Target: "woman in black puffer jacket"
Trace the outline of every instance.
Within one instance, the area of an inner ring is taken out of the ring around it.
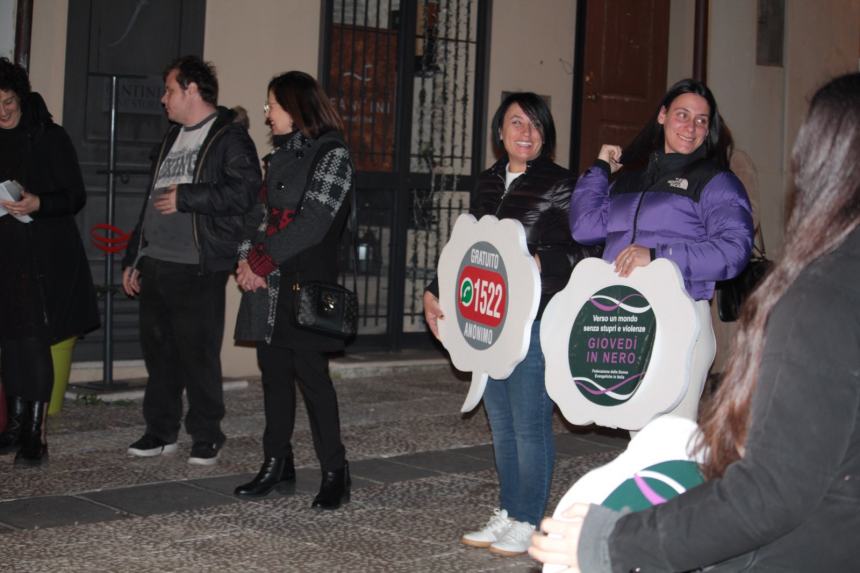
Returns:
[[[483,398],[492,432],[497,472],[500,484],[500,504],[483,529],[464,534],[460,542],[475,547],[488,547],[491,552],[505,556],[519,555],[527,551],[531,534],[544,514],[554,465],[555,449],[552,428],[553,403],[546,392],[544,382],[544,361],[539,338],[541,315],[550,298],[567,284],[574,265],[584,257],[600,255],[601,247],[584,247],[571,240],[567,226],[569,202],[575,180],[572,174],[552,161],[555,144],[554,122],[546,103],[534,93],[526,92],[507,95],[495,115],[492,126],[494,143],[501,156],[498,162],[479,176],[474,214],[478,217],[488,214],[520,221],[525,229],[528,248],[537,261],[541,277],[541,302],[531,333],[531,341],[526,357],[505,381],[489,378]],[[439,336],[437,321],[443,318],[438,299],[438,287],[435,280],[424,294],[425,318],[434,335]]]

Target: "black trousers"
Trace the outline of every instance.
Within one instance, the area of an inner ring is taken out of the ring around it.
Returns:
[[[186,390],[188,401],[185,429],[195,441],[222,443],[226,439],[219,425],[225,414],[220,357],[224,329],[225,295],[228,272],[201,273],[197,265],[188,265],[145,258],[140,262],[141,288],[139,298],[141,345],[149,377],[143,401],[143,415],[147,425],[147,432],[168,442],[176,441],[182,417],[182,391]]]
[[[291,440],[294,428],[296,403],[296,382],[302,391],[310,423],[315,451],[323,471],[336,471],[345,466],[345,449],[342,443],[336,393],[328,372],[328,359],[325,353],[271,346],[262,342],[257,344],[257,355],[262,377],[266,425],[263,438],[264,456],[292,458]]]
[[[0,374],[6,395],[10,397],[19,397],[26,401],[50,401],[54,375],[50,344],[47,339],[33,337],[13,340],[0,340]]]

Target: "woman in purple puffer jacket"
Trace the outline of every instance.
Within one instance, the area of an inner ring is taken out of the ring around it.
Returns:
[[[708,302],[712,298],[716,281],[733,278],[743,270],[749,259],[754,233],[750,204],[742,183],[728,168],[732,138],[719,113],[712,92],[699,81],[688,79],[675,83],[663,98],[653,117],[625,150],[613,145],[603,145],[596,162],[579,179],[571,199],[570,222],[573,237],[578,243],[591,244],[605,241],[604,260],[614,262],[616,271],[622,277],[658,258],[667,258],[679,266],[688,293],[693,298],[702,327],[695,346],[688,391],[673,413],[693,420],[697,419],[698,403],[716,349]]]

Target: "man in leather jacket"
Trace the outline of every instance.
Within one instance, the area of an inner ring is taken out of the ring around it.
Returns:
[[[184,56],[171,63],[165,73],[165,92],[161,101],[172,124],[162,143],[152,171],[152,182],[123,262],[123,288],[128,296],[139,296],[141,343],[149,378],[144,397],[143,413],[147,428],[143,437],[129,447],[128,454],[145,457],[175,452],[182,413],[182,391],[187,391],[189,406],[185,420],[186,430],[193,438],[189,464],[213,465],[226,438],[219,425],[224,415],[220,357],[223,334],[226,280],[235,267],[243,226],[243,215],[252,209],[261,186],[261,172],[254,144],[245,129],[233,120],[236,113],[217,105],[218,84],[212,66],[195,56]]]

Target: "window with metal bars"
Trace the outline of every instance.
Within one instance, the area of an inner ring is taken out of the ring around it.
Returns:
[[[475,106],[477,90],[484,90],[480,75],[482,56],[478,30],[486,21],[483,0],[329,0],[326,6],[326,89],[344,119],[345,133],[359,176],[359,296],[362,304],[359,334],[387,334],[390,338],[406,332],[420,332],[424,329],[421,299],[424,287],[435,273],[436,262],[458,214],[468,211],[471,188],[480,163],[475,150],[483,150],[475,127],[483,124]]]

